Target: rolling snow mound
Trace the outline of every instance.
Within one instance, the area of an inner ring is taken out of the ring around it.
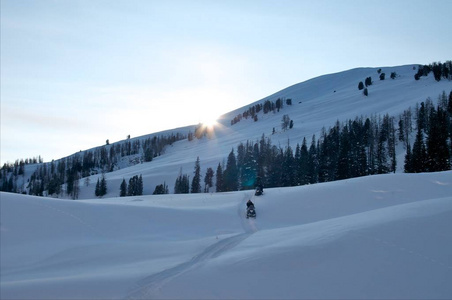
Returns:
[[[146,196],[73,201],[0,193],[1,278],[0,299],[225,299],[404,298],[452,298],[452,292],[452,172],[424,174],[392,174],[366,177],[299,187],[266,189],[263,196],[255,197],[251,191],[209,194]],[[257,219],[246,219],[244,213],[246,199],[256,202]]]

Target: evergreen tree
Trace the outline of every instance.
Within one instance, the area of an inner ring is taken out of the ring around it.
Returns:
[[[102,174],[102,176],[100,184],[100,191],[99,189],[100,195],[101,197],[107,194],[107,184],[105,174]]]
[[[284,152],[284,155],[282,167],[282,174],[281,183],[283,187],[287,187],[295,185],[295,179],[294,160],[293,151],[289,144]]]
[[[135,196],[136,186],[135,176],[129,179],[128,190],[127,195],[130,196]]]
[[[154,154],[151,148],[146,148],[145,152],[144,153],[144,160],[145,162],[149,162],[153,160]]]
[[[407,173],[412,173],[414,172],[412,164],[412,158],[411,147],[408,143],[406,154],[405,157],[404,172]]]
[[[143,181],[141,173],[138,180],[137,195],[143,195]]]
[[[95,195],[96,197],[100,197],[100,179],[98,178],[95,189]]]
[[[283,170],[282,169],[283,162],[284,160],[283,151],[282,149],[272,145],[269,155],[268,168],[267,166],[268,174],[268,184],[267,182],[268,187],[279,187],[281,186],[282,174]]]
[[[358,89],[361,90],[365,89],[364,88],[364,84],[361,80],[358,85]]]
[[[205,179],[204,177],[205,186],[204,191],[205,193],[209,192],[209,190],[213,185],[213,181],[214,173],[213,169],[209,167],[206,172]]]
[[[168,194],[169,192],[168,187],[165,182],[163,184],[157,185],[153,193],[153,195],[155,195]]]
[[[425,103],[421,101],[420,107],[418,107],[416,108],[417,114],[417,128],[424,131],[425,133],[427,120],[426,113]]]
[[[179,175],[176,181],[174,189],[174,193],[177,194],[188,194],[189,192],[190,187],[189,180],[189,176],[185,174],[183,175],[181,170]]]
[[[299,184],[300,186],[300,168],[301,152],[301,148],[299,144],[297,144],[294,156],[294,185],[298,186]]]
[[[224,171],[224,190],[227,191],[237,191],[238,189],[238,169],[234,152],[233,148],[228,156],[226,167]]]
[[[431,111],[429,121],[429,132],[427,140],[427,167],[428,171],[432,172],[450,170],[450,156],[448,142],[448,132],[447,115],[445,111],[440,107],[435,111],[433,108]]]
[[[222,169],[221,165],[219,162],[216,172],[216,192],[221,192],[225,191],[224,188],[223,170]]]
[[[351,147],[349,139],[349,133],[348,128],[346,125],[342,130],[341,134],[339,152],[338,166],[337,177],[339,179],[343,179],[350,178],[350,173],[351,157],[350,159],[349,154],[351,151]]]
[[[129,183],[127,191],[127,195],[130,196],[139,196],[143,194],[143,184],[142,175],[138,176],[139,175],[136,175],[129,179]]]
[[[418,128],[415,140],[412,151],[410,162],[412,171],[415,173],[425,172],[426,170],[426,166],[425,164],[427,157],[426,149],[425,145],[422,131],[420,127],[418,127]]]
[[[300,161],[298,166],[299,178],[300,182],[299,180],[300,185],[304,185],[308,184],[310,179],[309,172],[309,153],[308,151],[306,138],[303,138],[302,147],[301,145],[300,152]]]
[[[308,167],[308,172],[309,184],[313,184],[318,182],[318,165],[319,167],[318,160],[318,155],[317,151],[315,135],[313,135],[311,143],[309,150]]]
[[[198,156],[197,159],[195,163],[194,176],[192,182],[191,189],[191,193],[201,193],[201,176],[200,171],[201,173],[200,166],[200,161]]]
[[[127,194],[127,184],[125,180],[124,178],[120,186],[120,197],[125,197]]]
[[[450,116],[452,116],[452,90],[449,95],[448,103],[448,107],[447,109]]]

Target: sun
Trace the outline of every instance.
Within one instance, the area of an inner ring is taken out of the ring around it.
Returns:
[[[209,127],[213,127],[218,124],[217,123],[218,118],[214,117],[205,116],[202,120],[204,120],[201,122],[204,126]]]

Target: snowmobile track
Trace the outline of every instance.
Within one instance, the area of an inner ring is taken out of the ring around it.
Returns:
[[[243,210],[244,204],[248,198],[248,194],[239,204],[238,209],[238,213],[244,233],[238,234],[228,238],[223,239],[209,246],[205,250],[188,261],[149,276],[138,282],[136,287],[127,295],[125,299],[150,299],[154,298],[158,299],[159,292],[164,285],[178,276],[196,268],[208,260],[213,259],[223,254],[232,249],[256,232],[257,230],[254,224],[246,220]]]

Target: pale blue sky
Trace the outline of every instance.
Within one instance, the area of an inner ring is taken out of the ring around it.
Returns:
[[[112,142],[123,139],[129,134],[133,137],[171,128],[198,123],[208,115],[218,115],[248,104],[293,84],[321,75],[359,67],[388,66],[451,60],[452,1],[448,0],[310,1],[299,0],[257,1],[187,1],[89,0],[83,1],[61,0],[1,0],[1,163],[39,155],[48,161],[103,144],[107,138]]]

